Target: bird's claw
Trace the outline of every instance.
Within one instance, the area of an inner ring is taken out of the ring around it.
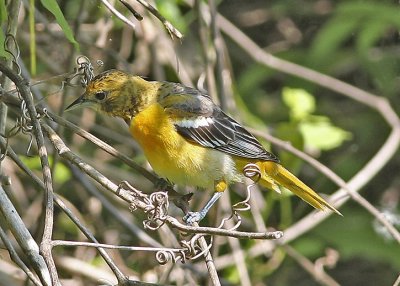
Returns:
[[[183,220],[186,224],[191,225],[202,220],[204,217],[206,215],[201,212],[188,212],[183,218]]]

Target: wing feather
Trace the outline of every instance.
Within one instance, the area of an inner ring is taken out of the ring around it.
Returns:
[[[177,132],[187,140],[205,147],[215,149],[228,154],[244,158],[265,160],[279,162],[277,157],[264,149],[264,148],[255,137],[231,117],[226,114],[217,106],[212,102],[209,96],[195,89],[187,87],[178,84],[171,89],[165,90],[159,98],[159,102],[170,115],[174,122]]]

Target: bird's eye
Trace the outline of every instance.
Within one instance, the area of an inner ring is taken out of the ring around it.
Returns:
[[[95,98],[100,101],[104,100],[105,99],[107,94],[105,93],[107,92],[101,91],[100,91],[95,94]]]

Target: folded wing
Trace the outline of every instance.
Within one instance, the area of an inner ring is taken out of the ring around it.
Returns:
[[[279,162],[278,158],[270,152],[266,151],[256,138],[237,122],[226,114],[217,106],[212,102],[209,96],[195,89],[187,87],[178,84],[158,98],[160,103],[170,115],[176,128],[177,132],[187,140],[205,147],[212,148],[231,155],[245,158]]]

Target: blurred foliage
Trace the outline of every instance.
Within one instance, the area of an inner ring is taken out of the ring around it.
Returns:
[[[397,4],[390,4],[382,5],[382,3],[371,1],[349,1],[338,6],[333,15],[320,31],[313,41],[310,52],[310,62],[313,67],[323,71],[328,71],[333,67],[337,66],[338,63],[335,64],[341,53],[346,53],[346,44],[351,41],[351,46],[355,49],[353,53],[346,55],[346,61],[349,55],[358,59],[356,63],[370,75],[372,83],[379,87],[387,96],[394,96],[398,82],[392,80],[399,74],[398,55],[398,51],[395,50],[395,46],[390,45],[390,40],[398,38],[395,33],[400,27],[400,18],[398,17]],[[386,52],[378,47],[389,44],[385,49],[393,48],[393,52]]]
[[[58,184],[62,184],[70,180],[71,178],[71,174],[68,168],[62,163],[57,163],[54,170],[53,174],[54,178],[54,182]],[[41,166],[40,159],[37,157],[20,156],[20,158],[25,165],[32,170],[39,172],[41,171]],[[52,165],[54,159],[50,155],[49,160],[50,165]]]
[[[284,103],[290,108],[290,117],[293,122],[297,124],[304,141],[306,147],[314,148],[320,150],[328,150],[341,146],[344,140],[350,139],[351,135],[342,129],[332,125],[329,118],[324,116],[317,116],[312,114],[316,109],[316,105],[314,97],[304,90],[296,89],[284,88],[282,94]]]
[[[371,0],[259,1],[230,0],[218,2],[218,11],[267,51],[279,57],[316,70],[388,99],[400,113],[400,35],[399,4],[392,1]],[[142,23],[134,20],[121,3],[116,4],[117,9],[134,21],[138,28],[134,31],[109,12],[99,1],[61,0],[43,0],[35,6],[35,36],[37,63],[37,74],[31,81],[45,79],[71,71],[75,65],[75,59],[79,52],[89,57],[93,63],[100,59],[105,65],[94,67],[96,73],[109,68],[119,68],[156,80],[184,81],[186,73],[195,86],[199,78],[203,78],[206,65],[202,55],[202,45],[199,35],[198,11],[181,0],[156,0],[155,5],[161,14],[185,34],[182,41],[172,43],[163,26],[137,3],[133,6],[146,18]],[[280,73],[252,61],[250,56],[223,34],[228,66],[232,73],[232,102],[228,111],[242,122],[260,130],[267,130],[276,136],[311,154],[346,180],[352,178],[376,153],[391,131],[381,117],[366,106],[302,79]],[[290,245],[313,262],[323,256],[328,247],[338,251],[340,258],[335,268],[326,271],[342,285],[392,285],[400,267],[399,246],[375,230],[373,217],[359,205],[350,202],[340,210],[345,217],[332,217],[296,240]],[[62,194],[75,209],[84,223],[91,226],[100,242],[115,244],[140,245],[145,243],[129,231],[77,182],[68,165],[57,159],[53,171],[57,193]],[[253,285],[320,285],[281,248],[277,248],[270,256],[246,257],[246,264]],[[116,182],[127,179],[144,192],[152,192],[153,186],[137,173],[68,130],[60,130],[69,146],[87,161]],[[143,155],[127,133],[125,123],[114,119],[104,119],[88,109],[64,116],[112,145],[145,166]],[[400,183],[400,151],[360,193],[378,209],[399,215]],[[309,212],[310,208],[297,198],[264,191],[262,213],[268,226],[280,228],[290,226]],[[290,169],[320,193],[331,194],[337,189],[335,185],[297,157],[271,146],[286,167]],[[152,255],[120,251],[115,254],[128,273],[142,278],[149,274],[160,277],[168,271],[168,266],[157,266]],[[78,87],[66,87],[58,93],[61,81],[51,80],[35,87],[51,110],[62,113],[65,102],[70,102],[82,92]],[[41,195],[27,178],[15,171],[15,178],[20,177],[21,189],[14,192],[21,210],[30,210]],[[26,67],[31,64],[29,54],[31,46],[28,18],[20,16],[17,39],[21,52],[21,61]],[[83,240],[82,235],[64,214],[57,214],[55,236],[60,239]],[[79,258],[94,265],[105,265],[94,250],[65,248],[58,252]],[[107,193],[99,190],[134,223],[141,228],[144,215],[136,212],[132,215],[123,204]],[[8,1],[0,0],[0,56],[6,56],[3,45],[7,19],[4,6]],[[221,277],[235,286],[241,280],[236,267],[231,265],[221,270]],[[10,143],[13,148],[23,155],[30,137],[22,137]],[[41,211],[30,211],[30,228],[34,232],[41,230],[37,223]],[[31,170],[40,171],[40,159],[20,156]],[[216,256],[222,256],[233,252],[225,242],[221,242]],[[243,228],[254,230],[251,213],[245,213]],[[208,194],[197,192],[193,201],[193,208],[197,208]],[[163,241],[165,233],[145,231],[156,240]],[[231,202],[237,202],[242,198],[243,192],[231,192]],[[256,243],[252,241],[240,241],[243,250],[247,251]],[[16,116],[11,111],[6,128],[11,128]],[[193,274],[200,285],[205,285],[207,278]],[[171,209],[172,213],[178,217],[183,216],[179,210]],[[24,3],[22,9],[25,16],[30,10]],[[212,215],[203,224],[214,223]]]

